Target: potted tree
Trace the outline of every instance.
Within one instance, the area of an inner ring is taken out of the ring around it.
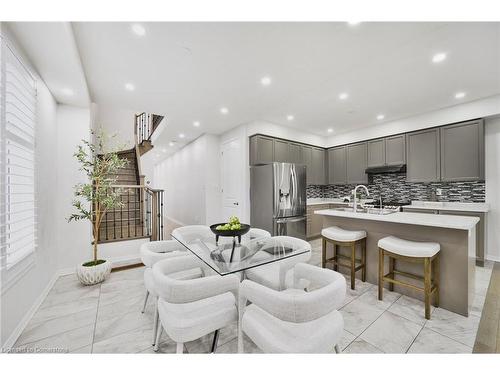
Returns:
[[[78,145],[74,156],[80,165],[80,170],[86,173],[89,182],[77,184],[74,188],[74,198],[72,205],[76,211],[68,218],[68,222],[83,220],[89,220],[92,226],[93,242],[93,259],[77,266],[77,275],[80,282],[85,285],[93,285],[104,281],[110,273],[112,265],[109,261],[98,258],[98,246],[100,225],[107,211],[111,209],[120,208],[123,204],[121,200],[122,189],[113,186],[116,182],[116,174],[117,170],[126,166],[128,161],[119,157],[116,151],[108,150],[109,139],[103,131],[91,132],[94,137],[94,143],[82,139],[82,144]]]

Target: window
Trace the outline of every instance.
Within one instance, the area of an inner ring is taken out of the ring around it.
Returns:
[[[1,263],[2,270],[10,269],[34,252],[36,244],[35,154],[36,100],[36,82],[34,78],[8,44],[5,39],[1,37],[0,101],[0,194],[1,198],[0,211]]]

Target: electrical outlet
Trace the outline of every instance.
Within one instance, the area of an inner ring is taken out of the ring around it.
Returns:
[[[436,194],[437,196],[441,196],[442,194],[442,189],[441,188],[437,188],[436,190]]]

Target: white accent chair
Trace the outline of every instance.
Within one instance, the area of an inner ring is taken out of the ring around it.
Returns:
[[[267,231],[262,229],[256,228],[251,228],[243,237],[243,239],[248,240],[252,240],[260,238],[270,238],[271,236],[271,234]]]
[[[154,345],[158,323],[158,314],[157,305],[158,293],[153,279],[152,268],[155,263],[161,260],[174,257],[185,256],[188,254],[185,248],[176,240],[168,240],[164,241],[159,241],[147,242],[141,245],[140,251],[141,259],[146,268],[144,272],[144,282],[146,289],[146,294],[141,312],[144,313],[150,294],[155,299],[153,333],[152,344]],[[189,270],[181,274],[175,276],[179,278],[195,278],[201,276],[201,271],[199,269]]]
[[[156,263],[153,268],[153,274],[159,295],[158,306],[160,325],[156,338],[155,350],[158,350],[158,345],[163,328],[171,339],[177,343],[177,353],[183,353],[184,343],[198,339],[214,331],[214,339],[212,345],[212,353],[217,349],[218,330],[238,320],[237,309],[237,299],[239,284],[239,277],[235,275],[220,276],[216,275],[206,276],[209,270],[196,256],[190,256],[171,258]],[[171,275],[186,271],[200,266],[205,276],[197,279],[185,280],[174,279]]]
[[[337,309],[341,307],[346,293],[346,282],[344,276],[334,271],[302,263],[294,266],[294,285],[297,289],[289,289],[280,292],[248,280],[243,281],[240,286],[239,305],[238,352],[243,353],[243,332],[262,350],[266,353],[324,353],[334,351],[340,353],[338,345],[343,335],[344,322],[341,314]],[[305,279],[309,285],[307,292],[301,288]],[[247,307],[247,301],[252,303]]]
[[[308,262],[311,256],[311,245],[305,241],[294,237],[284,236],[276,236],[267,239],[263,247],[254,257],[272,258],[273,257],[265,252],[265,248],[270,248],[279,244],[283,244],[292,248],[303,248],[308,249],[308,252],[285,259],[281,260],[265,265],[250,269],[245,271],[245,278],[275,290],[285,290],[293,284],[293,269],[296,264]]]

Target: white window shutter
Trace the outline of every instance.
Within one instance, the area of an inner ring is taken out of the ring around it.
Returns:
[[[1,269],[9,269],[34,252],[36,247],[36,179],[35,136],[37,115],[36,80],[2,37],[1,53],[0,100],[1,138],[0,147],[1,205],[0,209],[1,241],[2,246],[1,261]]]

